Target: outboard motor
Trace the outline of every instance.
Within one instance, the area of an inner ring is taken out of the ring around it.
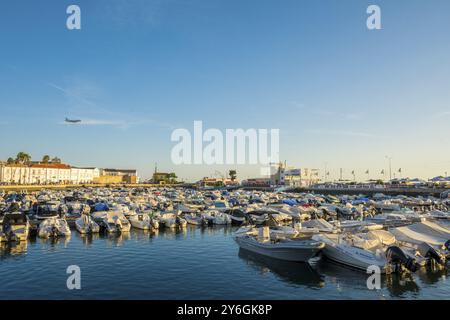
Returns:
[[[391,246],[389,247],[388,247],[385,254],[386,254],[386,258],[389,263],[393,264],[396,270],[395,271],[399,270],[401,266],[403,266],[410,271],[413,272],[417,271],[417,264],[415,260],[406,256],[405,254],[399,247],[395,246]]]
[[[424,257],[429,259],[430,264],[433,260],[437,263],[442,265],[445,264],[445,258],[440,254],[432,247],[427,243],[423,242],[418,246],[418,250],[420,254]]]
[[[450,238],[449,240],[445,242],[444,247],[447,251],[450,251]]]

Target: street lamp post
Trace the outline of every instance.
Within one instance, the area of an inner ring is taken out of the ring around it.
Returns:
[[[389,164],[389,177],[391,181],[392,179],[392,170],[391,163],[392,157],[390,157],[386,156],[387,160],[388,158]]]

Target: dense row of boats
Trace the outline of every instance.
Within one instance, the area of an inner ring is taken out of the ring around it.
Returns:
[[[211,190],[207,191],[179,188],[137,188],[131,189],[87,188],[74,190],[27,192],[0,194],[0,242],[22,242],[35,235],[42,238],[68,237],[74,229],[81,234],[92,234],[102,232],[112,234],[129,232],[132,228],[155,231],[161,228],[178,229],[191,225],[204,227],[212,225],[240,225],[233,237],[241,249],[275,259],[300,262],[307,262],[312,258],[321,256],[349,267],[366,271],[369,266],[378,266],[383,273],[400,272],[414,272],[420,268],[446,268],[450,252],[450,199],[444,199],[400,196],[392,197],[378,194],[370,198],[363,196],[339,196],[272,192]]]

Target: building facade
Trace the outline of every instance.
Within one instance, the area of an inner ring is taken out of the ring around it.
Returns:
[[[318,169],[288,167],[280,163],[272,168],[271,171],[273,173],[270,178],[272,185],[283,185],[295,187],[307,187],[320,182],[319,171]]]
[[[95,178],[99,176],[100,173],[98,168],[81,168],[71,167],[65,164],[51,164],[35,163],[30,165],[14,164],[0,164],[0,183],[5,184],[76,184],[93,183]]]

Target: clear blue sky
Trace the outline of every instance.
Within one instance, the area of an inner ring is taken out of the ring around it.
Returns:
[[[402,167],[404,176],[430,177],[450,171],[450,15],[450,2],[446,0],[417,1],[345,0],[222,0],[75,0],[33,1],[16,0],[0,3],[0,160],[24,150],[39,160],[43,154],[57,155],[70,165],[137,168],[144,177],[150,176],[156,161],[161,170],[175,170],[181,178],[192,179],[210,175],[216,170],[225,171],[228,166],[174,166],[170,159],[170,134],[174,128],[192,128],[194,120],[202,120],[206,128],[279,128],[281,132],[280,158],[292,165],[323,169],[326,165],[335,179],[341,166],[348,179],[353,168],[361,180],[367,168],[375,179],[387,165],[386,155],[391,156],[394,169]],[[82,31],[66,30],[66,7],[71,4],[80,5],[82,13]],[[382,11],[382,30],[370,31],[366,28],[366,9],[369,4],[378,4]],[[241,178],[259,174],[259,167],[237,166]],[[85,124],[70,126],[62,123],[65,117],[84,119]]]

